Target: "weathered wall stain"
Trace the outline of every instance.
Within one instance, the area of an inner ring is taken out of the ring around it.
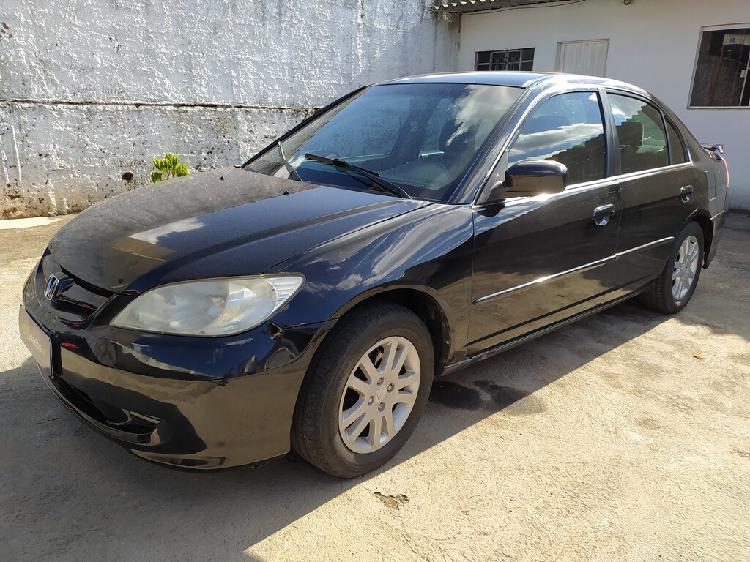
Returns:
[[[195,0],[155,0],[151,2],[100,2],[96,0],[3,0],[0,13],[0,217],[51,215],[78,211],[102,198],[147,184],[152,158],[174,151],[194,170],[239,163],[318,107],[360,85],[407,74],[454,69],[457,50],[457,23],[435,16],[428,8],[430,0],[350,0],[330,4],[297,0],[222,0],[208,3]]]

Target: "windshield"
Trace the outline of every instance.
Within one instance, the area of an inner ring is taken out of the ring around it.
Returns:
[[[284,140],[256,156],[247,164],[247,168],[255,172],[301,181],[359,189],[374,189],[405,192],[411,197],[436,201],[447,201],[490,133],[523,90],[504,86],[464,84],[412,83],[373,86],[333,107]]]

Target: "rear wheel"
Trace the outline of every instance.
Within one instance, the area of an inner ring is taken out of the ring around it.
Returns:
[[[673,248],[672,254],[660,276],[647,288],[641,296],[641,301],[648,307],[659,312],[670,314],[678,312],[686,306],[696,289],[702,267],[704,250],[704,241],[702,229],[697,223],[692,222],[687,225],[676,239]]]
[[[338,477],[348,478],[361,475],[382,465],[402,447],[414,429],[425,406],[433,377],[433,348],[429,332],[420,319],[409,310],[395,304],[386,304],[357,311],[343,318],[326,343],[301,389],[293,426],[294,449],[300,456],[323,471]]]

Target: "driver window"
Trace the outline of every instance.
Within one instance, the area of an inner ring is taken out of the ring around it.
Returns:
[[[601,179],[605,177],[606,153],[606,144],[601,106],[598,94],[593,92],[570,92],[556,95],[540,104],[526,119],[520,129],[518,137],[512,145],[508,154],[508,164],[529,160],[553,160],[563,164],[568,168],[568,185]]]

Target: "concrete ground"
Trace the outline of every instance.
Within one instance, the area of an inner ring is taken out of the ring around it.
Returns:
[[[0,560],[338,560],[441,561],[521,559],[528,560],[750,560],[750,217],[737,214],[730,216],[715,264],[705,272],[692,302],[679,316],[663,317],[626,303],[496,357],[435,384],[425,417],[405,449],[381,471],[354,481],[335,480],[302,463],[280,460],[260,467],[201,474],[174,471],[141,461],[91,430],[66,410],[45,387],[18,336],[16,318],[22,284],[53,232],[67,219],[22,229],[0,228],[0,521]]]

